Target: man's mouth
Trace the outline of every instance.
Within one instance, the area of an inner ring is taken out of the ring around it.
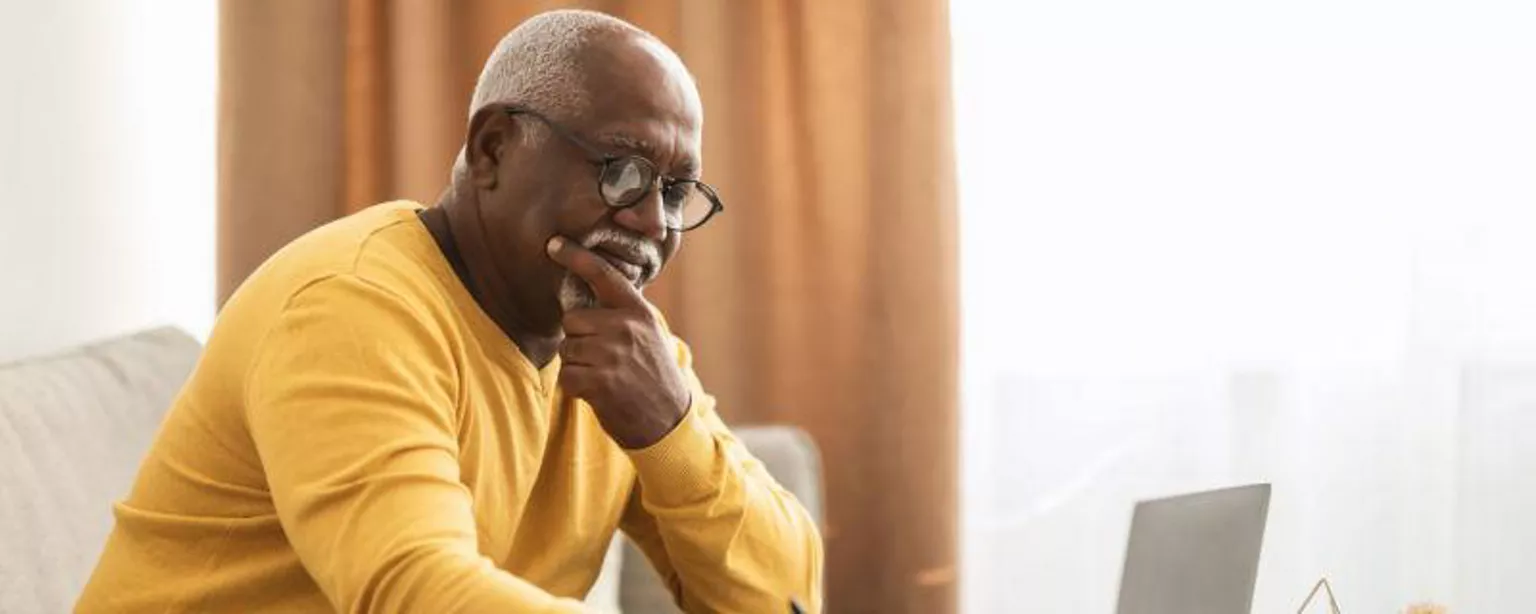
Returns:
[[[642,255],[626,249],[622,246],[604,244],[591,247],[591,251],[605,260],[634,286],[638,287],[647,282],[654,273],[654,266]]]

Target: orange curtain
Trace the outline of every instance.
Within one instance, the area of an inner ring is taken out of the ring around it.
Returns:
[[[403,197],[433,203],[461,144],[470,93],[485,57],[505,32],[535,12],[572,5],[607,11],[652,31],[679,52],[698,78],[706,110],[705,174],[727,200],[727,213],[687,240],[679,258],[649,295],[696,350],[701,375],[733,423],[789,422],[806,428],[823,448],[827,485],[828,600],[834,612],[952,612],[956,608],[957,504],[957,343],[955,191],[950,126],[947,0],[639,0],[596,2],[381,0],[224,0],[221,5],[220,188],[220,299],[278,247],[320,223],[376,202]]]

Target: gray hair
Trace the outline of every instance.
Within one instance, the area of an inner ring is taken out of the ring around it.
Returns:
[[[624,35],[655,38],[648,33],[619,18],[593,11],[569,9],[542,13],[526,20],[506,35],[490,55],[477,81],[469,109],[469,118],[489,104],[512,102],[528,105],[559,119],[586,112],[589,94],[578,58],[579,54],[591,42],[602,37]],[[454,178],[461,177],[467,170],[465,152],[461,149],[454,166]],[[523,131],[525,138],[536,139],[544,137],[543,132]]]

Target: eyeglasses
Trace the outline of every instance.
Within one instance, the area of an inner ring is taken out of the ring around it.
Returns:
[[[644,157],[636,155],[617,156],[605,153],[583,140],[567,129],[537,111],[517,105],[510,105],[503,108],[509,116],[526,115],[540,120],[554,132],[586,153],[590,162],[598,168],[597,183],[598,191],[607,205],[617,210],[637,205],[659,184],[662,196],[664,223],[669,230],[684,232],[699,228],[725,209],[713,187],[698,180],[662,176],[654,163]]]

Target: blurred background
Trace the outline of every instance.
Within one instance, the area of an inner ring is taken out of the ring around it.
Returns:
[[[677,49],[698,78],[706,109],[705,170],[730,210],[695,237],[650,296],[695,349],[701,374],[732,423],[789,423],[808,430],[824,454],[829,606],[833,612],[1112,612],[1132,505],[1142,498],[1261,480],[1276,485],[1254,612],[1292,612],[1318,577],[1329,576],[1347,611],[1395,612],[1411,602],[1435,600],[1458,612],[1519,612],[1536,597],[1536,324],[1536,6],[1512,0],[1213,2],[914,0],[615,0],[606,2],[366,0],[8,0],[0,4],[0,212],[0,363],[167,323],[205,336],[221,300],[276,248],[317,225],[386,199],[436,200],[462,139],[470,90],[494,41],[531,13],[573,5],[633,20]]]

